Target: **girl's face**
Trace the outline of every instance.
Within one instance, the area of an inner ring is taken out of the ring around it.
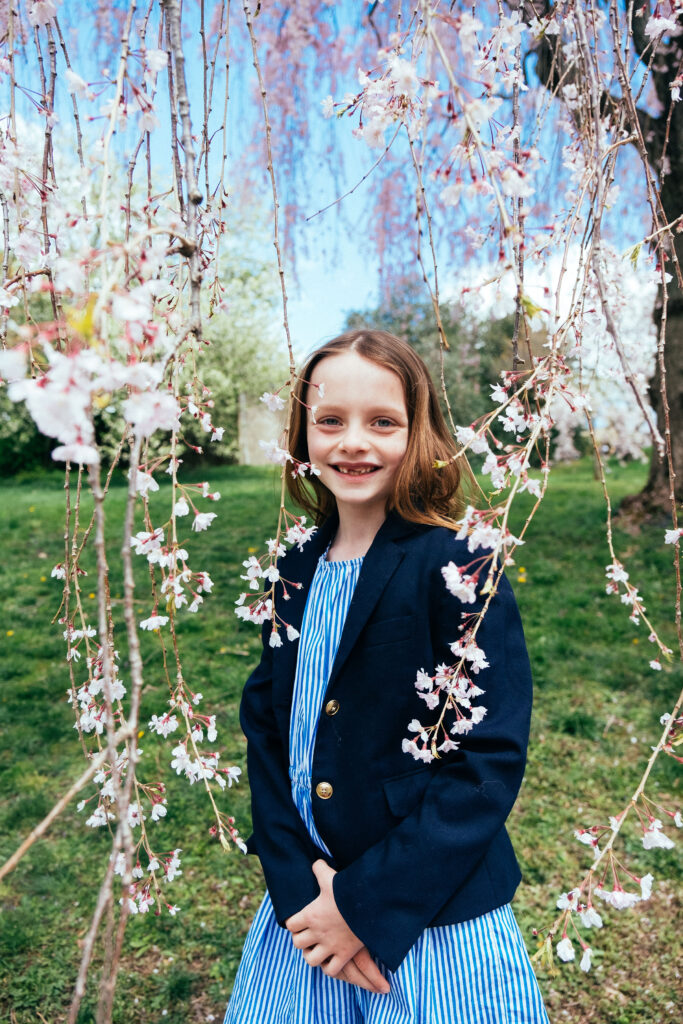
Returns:
[[[317,406],[314,418],[309,409],[307,416],[307,441],[309,458],[320,471],[320,479],[335,497],[340,514],[361,507],[368,513],[383,516],[398,468],[406,451],[408,442],[408,416],[401,378],[392,371],[351,351],[324,357],[313,369],[306,399],[309,406]],[[316,386],[324,384],[322,398]]]

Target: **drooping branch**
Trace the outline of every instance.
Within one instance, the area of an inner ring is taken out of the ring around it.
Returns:
[[[175,70],[175,81],[178,103],[178,108],[182,129],[182,142],[184,162],[184,175],[187,202],[184,208],[183,215],[189,246],[187,257],[190,286],[190,327],[198,341],[202,336],[200,292],[202,276],[200,267],[197,240],[197,207],[202,201],[202,195],[198,188],[196,177],[194,144],[192,134],[190,107],[185,71],[185,59],[182,45],[180,7],[179,0],[162,0],[168,26]],[[183,189],[180,181],[178,189]]]

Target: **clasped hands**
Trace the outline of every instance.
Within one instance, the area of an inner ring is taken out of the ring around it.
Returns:
[[[333,892],[332,881],[336,871],[320,858],[312,864],[312,868],[320,888],[320,895],[300,911],[286,920],[285,925],[292,935],[292,941],[295,947],[302,950],[304,958],[310,966],[319,966],[326,975],[345,981],[375,993],[387,994],[390,990],[389,983],[379,970],[365,945],[351,930],[337,908]]]

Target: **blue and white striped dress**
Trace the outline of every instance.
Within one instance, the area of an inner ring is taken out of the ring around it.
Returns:
[[[320,967],[310,967],[292,943],[290,932],[278,925],[269,895],[266,894],[248,933],[224,1024],[549,1024],[538,987],[520,932],[509,904],[463,924],[425,929],[395,973],[382,968],[392,987],[389,994],[376,994],[325,975]],[[329,852],[313,822],[310,779],[317,722],[351,598],[361,570],[362,560],[329,561],[322,555],[310,586],[301,631],[290,722],[290,774],[293,800],[315,842],[325,854]]]

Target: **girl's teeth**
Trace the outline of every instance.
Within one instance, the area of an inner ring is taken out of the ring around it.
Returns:
[[[373,472],[373,468],[356,470],[352,469],[348,469],[341,467],[337,467],[341,473],[349,475],[365,475]]]

